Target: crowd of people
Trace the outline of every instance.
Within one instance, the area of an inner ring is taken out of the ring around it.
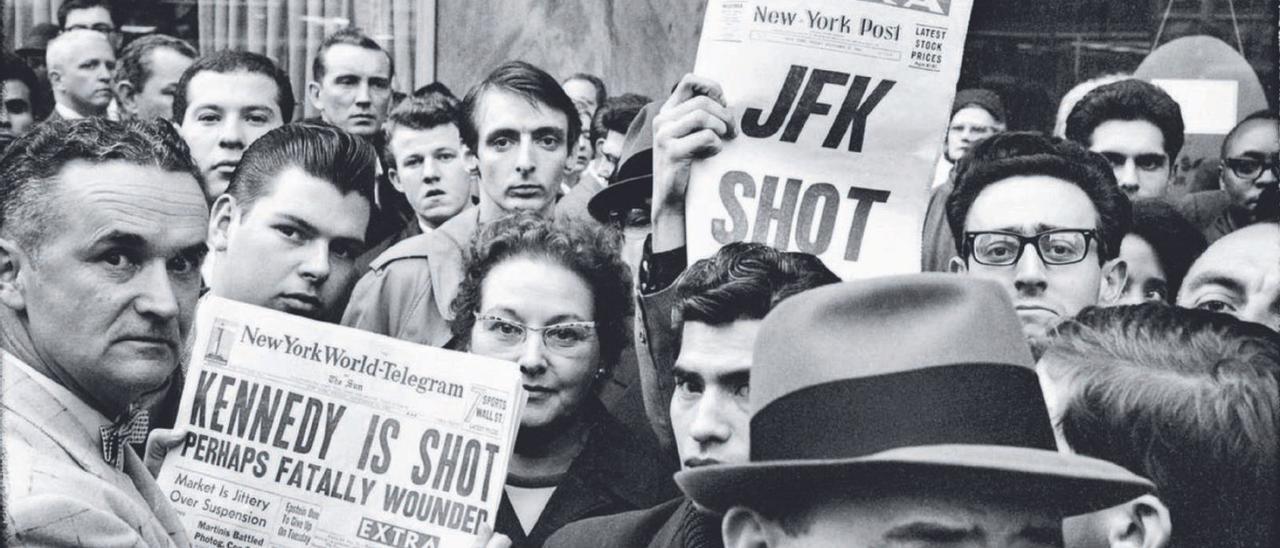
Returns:
[[[740,241],[692,264],[686,254],[685,197],[691,168],[738,136],[737,121],[719,83],[690,73],[663,99],[610,93],[601,78],[580,72],[560,80],[526,61],[502,62],[458,96],[438,82],[397,98],[392,56],[357,28],[332,32],[320,45],[301,96],[271,58],[239,50],[200,53],[180,39],[152,34],[122,46],[107,1],[65,0],[40,67],[13,53],[0,54],[4,93],[0,134],[0,407],[3,417],[3,539],[12,546],[188,546],[189,535],[154,479],[160,456],[173,443],[196,309],[210,295],[400,339],[516,362],[528,394],[496,519],[475,546],[787,547],[800,546],[1276,547],[1280,543],[1280,117],[1273,109],[1243,115],[1208,166],[1220,188],[1177,196],[1171,189],[1185,132],[1180,104],[1154,84],[1121,75],[1084,83],[1064,96],[1057,135],[1006,130],[1008,99],[987,88],[957,91],[924,217],[921,273],[843,282],[815,256]],[[315,107],[318,118],[293,121],[298,100]]]

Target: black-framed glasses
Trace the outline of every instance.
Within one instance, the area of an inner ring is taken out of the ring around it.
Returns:
[[[597,337],[595,322],[567,322],[538,327],[531,327],[511,319],[475,313],[475,318],[482,334],[485,338],[503,347],[515,348],[524,343],[529,332],[541,333],[542,341],[548,349],[557,353],[571,355],[587,348],[589,343]]]
[[[1266,160],[1252,157],[1243,157],[1227,158],[1223,160],[1224,163],[1236,177],[1252,182],[1259,178],[1265,170],[1270,169],[1276,178],[1280,178],[1280,156],[1273,156]]]
[[[978,263],[990,266],[1011,266],[1019,261],[1027,244],[1033,245],[1045,265],[1064,265],[1078,263],[1088,256],[1090,243],[1097,239],[1097,231],[1090,229],[1054,229],[1029,236],[1003,231],[978,231],[965,233],[966,253]]]

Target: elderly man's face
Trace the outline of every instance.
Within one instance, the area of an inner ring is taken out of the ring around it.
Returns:
[[[1147,198],[1163,198],[1172,174],[1173,163],[1164,150],[1164,135],[1155,124],[1145,120],[1108,120],[1098,125],[1090,136],[1089,149],[1103,155],[1110,162],[1120,188],[1132,199]]]
[[[180,132],[190,149],[193,158],[205,176],[207,199],[211,202],[225,191],[245,149],[265,133],[284,124],[277,97],[279,90],[274,80],[265,74],[243,71],[221,73],[205,71],[197,74],[189,80],[186,91],[187,107],[180,124]]]
[[[674,366],[675,390],[670,404],[671,422],[682,467],[688,469],[709,464],[748,462],[749,458],[749,428],[750,424],[749,385],[752,352],[760,324],[760,320],[739,320],[729,324],[716,326],[690,321],[683,324],[680,353]]]
[[[1105,269],[1099,259],[1099,243],[1096,238],[1087,244],[1087,252],[1082,260],[1071,264],[1046,264],[1032,243],[1019,250],[1005,249],[1005,254],[1022,254],[1014,264],[1006,266],[984,265],[973,259],[973,254],[953,261],[953,269],[966,271],[971,275],[996,281],[1005,287],[1013,301],[1025,335],[1032,341],[1037,340],[1061,320],[1073,316],[1084,307],[1097,304],[1101,292],[1114,299],[1125,278],[1110,262]],[[1094,230],[1098,227],[1099,214],[1086,193],[1079,187],[1067,181],[1050,176],[1034,175],[1012,177],[995,183],[982,190],[972,205],[965,221],[965,233],[994,231],[1011,233],[1027,237],[1058,229]]]
[[[569,124],[566,114],[546,104],[535,102],[507,91],[493,90],[487,92],[480,98],[475,117],[478,139],[476,155],[481,175],[482,211],[489,211],[489,216],[518,210],[548,212],[553,208],[569,156],[568,128]]]
[[[1280,226],[1273,223],[1260,223],[1239,230],[1223,237],[1212,244],[1196,261],[1189,270],[1178,293],[1177,304],[1182,307],[1202,309],[1229,314],[1243,320],[1264,324],[1274,330],[1280,331]]]
[[[29,266],[19,273],[23,310],[35,353],[45,360],[53,375],[74,391],[88,395],[99,410],[119,412],[139,395],[162,384],[177,366],[181,347],[190,327],[200,288],[199,270],[205,248],[208,211],[196,180],[189,175],[118,161],[96,164],[76,160],[63,168],[53,188],[60,208],[52,226],[45,228],[46,239],[29,257]]]
[[[58,75],[53,81],[54,89],[61,90],[63,98],[71,104],[67,105],[81,114],[104,115],[114,96],[111,86],[111,80],[115,65],[115,53],[104,36],[91,33],[78,41],[67,57],[64,65],[57,67]]]
[[[212,290],[215,295],[314,319],[337,321],[357,279],[355,260],[365,249],[364,239],[370,216],[369,200],[354,192],[343,194],[330,182],[313,176],[293,166],[283,171],[268,183],[270,192],[245,206],[236,203],[230,194],[222,196],[214,205],[210,245],[216,254]]]
[[[1273,120],[1251,120],[1243,124],[1238,128],[1224,147],[1223,163],[1220,173],[1221,187],[1227,191],[1236,207],[1246,210],[1252,215],[1257,211],[1258,202],[1264,188],[1278,184],[1276,173],[1270,169],[1264,167],[1256,178],[1240,177],[1230,165],[1236,162],[1276,162],[1280,160],[1280,124]]]
[[[727,548],[762,546],[777,548],[877,547],[884,548],[953,547],[1014,548],[1060,548],[1062,544],[1061,518],[1044,509],[1033,508],[970,496],[954,495],[878,496],[869,494],[865,497],[831,501],[812,510],[806,530],[791,535],[779,525],[754,515],[746,516],[742,507],[731,509],[724,519],[723,537]],[[760,526],[750,528],[752,520]]]
[[[335,44],[324,53],[325,73],[321,82],[310,82],[308,89],[312,103],[321,113],[324,120],[356,135],[371,136],[381,130],[382,123],[386,120],[391,97],[391,66],[389,58],[384,52],[346,44]]]

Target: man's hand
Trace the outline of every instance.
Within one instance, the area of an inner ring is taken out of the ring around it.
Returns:
[[[668,251],[685,246],[684,208],[690,168],[694,160],[709,157],[719,152],[725,140],[732,139],[737,132],[733,114],[726,105],[721,87],[714,81],[691,74],[686,74],[655,116],[653,122],[654,153],[652,209],[653,249],[654,253]]]
[[[187,427],[176,429],[169,429],[159,428],[151,431],[147,439],[144,460],[144,465],[152,476],[156,477],[167,454],[171,450],[181,445],[184,439],[189,432]]]
[[[482,523],[479,530],[475,541],[471,548],[510,548],[512,544],[509,538],[504,535],[495,533],[489,525]]]

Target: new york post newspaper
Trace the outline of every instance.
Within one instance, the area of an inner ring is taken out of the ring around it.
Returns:
[[[935,165],[943,147],[972,5],[971,0],[709,0],[700,40],[694,73],[719,81],[740,131],[718,154],[693,164],[685,203],[689,261],[707,257],[729,242],[750,241],[817,255],[843,279],[920,271],[921,228]]]

